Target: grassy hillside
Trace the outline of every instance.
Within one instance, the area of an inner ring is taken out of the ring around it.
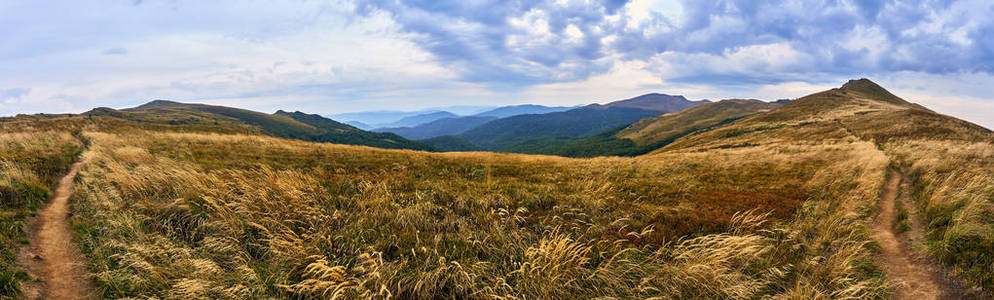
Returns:
[[[162,100],[157,100],[134,108],[119,110],[107,108],[99,108],[83,114],[89,118],[95,117],[114,118],[137,122],[138,127],[172,131],[214,132],[227,133],[258,133],[278,137],[309,141],[371,146],[384,148],[403,149],[432,150],[428,145],[408,140],[395,134],[369,132],[317,115],[298,112],[291,113],[282,111],[272,114],[268,114],[242,109],[220,106],[182,103]]]
[[[779,104],[753,100],[732,99],[703,104],[682,111],[664,114],[657,116],[640,120],[629,126],[616,128],[587,138],[565,141],[559,144],[545,143],[553,146],[535,153],[547,153],[573,157],[589,157],[609,155],[632,156],[644,154],[664,146],[684,136],[703,132],[732,122],[743,117],[777,108]]]
[[[781,105],[757,100],[730,99],[711,103],[707,103],[678,112],[670,113],[651,118],[641,120],[617,133],[616,137],[629,139],[640,145],[652,144],[684,135],[683,133],[705,129],[723,123],[727,123],[746,116],[775,109]]]
[[[768,147],[784,143],[788,139],[801,136],[849,135],[872,143],[893,159],[894,163],[908,168],[912,174],[917,209],[924,220],[928,241],[925,247],[930,255],[952,268],[952,273],[972,286],[982,287],[990,291],[994,286],[994,221],[990,216],[994,214],[994,161],[994,133],[977,125],[939,114],[899,98],[868,80],[862,79],[849,82],[841,88],[818,93],[798,99],[776,110],[746,118],[710,132],[681,139],[657,151],[661,153],[691,151],[708,151],[712,149]]]

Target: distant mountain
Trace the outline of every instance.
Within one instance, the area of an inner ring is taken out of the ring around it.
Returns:
[[[490,110],[497,108],[497,106],[491,106],[469,105],[458,105],[454,106],[448,106],[436,107],[428,108],[427,110],[441,111],[445,111],[450,112],[457,115],[464,116],[473,115]]]
[[[385,148],[427,150],[435,150],[426,144],[409,140],[391,133],[378,133],[366,131],[317,115],[298,112],[290,113],[281,110],[274,114],[269,114],[242,109],[220,106],[184,103],[162,100],[156,100],[137,107],[119,110],[107,108],[98,108],[85,113],[90,116],[102,116],[113,117],[136,122],[147,127],[178,127],[193,131],[235,132],[260,133],[272,136],[310,141],[369,146]]]
[[[666,112],[674,112],[679,111],[701,104],[711,102],[707,100],[689,101],[683,96],[676,96],[657,93],[651,93],[632,98],[609,103],[603,106],[610,107],[621,107],[634,108],[653,111]]]
[[[573,157],[586,157],[612,155],[623,156],[633,156],[646,153],[664,146],[682,137],[707,131],[713,128],[727,124],[744,117],[772,110],[783,105],[778,103],[770,103],[758,100],[731,99],[699,105],[679,112],[668,113],[653,117],[640,120],[629,126],[618,128],[590,137],[575,141],[568,142],[557,149],[550,149],[546,151],[554,154]]]
[[[472,115],[494,109],[496,106],[472,106],[467,105],[463,106],[450,106],[429,108],[415,111],[393,111],[389,110],[369,111],[343,113],[327,115],[328,118],[343,122],[357,121],[369,125],[374,128],[385,127],[402,127],[401,125],[391,124],[399,121],[404,118],[414,116],[439,112],[447,112],[461,116]],[[413,126],[418,124],[409,124],[404,126]]]
[[[496,117],[486,116],[466,116],[468,117],[446,118],[437,120],[427,123],[412,127],[384,128],[375,129],[374,131],[381,132],[391,132],[412,140],[419,140],[437,137],[447,135],[454,135],[459,134],[483,124],[497,119]]]
[[[499,118],[503,118],[517,115],[530,114],[542,114],[570,110],[578,107],[563,107],[561,106],[553,107],[538,105],[526,104],[524,105],[519,105],[505,106],[477,114],[474,116],[486,116]]]
[[[329,115],[326,117],[343,122],[357,121],[374,127],[378,124],[385,124],[398,121],[403,118],[416,115],[433,112],[437,112],[437,110],[432,110],[430,111],[417,111],[413,112],[405,111],[371,111],[347,113],[335,114]]]
[[[387,128],[408,127],[412,127],[431,122],[436,120],[448,118],[454,118],[459,116],[450,112],[444,111],[436,111],[434,112],[424,113],[406,117],[394,122],[382,124],[374,124],[378,128]],[[382,131],[381,129],[376,131]]]
[[[531,114],[514,116],[495,120],[465,132],[459,136],[484,149],[493,151],[546,154],[569,142],[579,138],[590,136],[615,128],[628,125],[643,118],[655,116],[661,113],[676,111],[691,107],[708,101],[690,101],[681,96],[671,96],[660,94],[649,94],[633,98],[609,103],[605,105],[594,104],[565,111],[542,114]]]

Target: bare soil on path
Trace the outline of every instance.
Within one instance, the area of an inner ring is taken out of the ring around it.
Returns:
[[[26,225],[27,233],[31,243],[19,250],[16,263],[40,281],[23,282],[24,299],[96,299],[95,289],[84,265],[85,260],[72,240],[71,230],[68,224],[69,210],[69,201],[72,191],[73,179],[83,166],[83,162],[76,162],[71,167],[69,172],[60,181],[51,200],[39,211],[37,216],[29,219]]]
[[[920,241],[922,228],[913,215],[909,216],[911,230],[907,232],[899,232],[896,225],[898,212],[896,207],[900,201],[909,214],[913,214],[914,208],[908,200],[909,187],[903,174],[897,170],[891,170],[881,195],[878,214],[874,223],[872,230],[875,239],[881,247],[881,252],[876,262],[883,268],[889,279],[895,284],[891,299],[955,299],[974,298],[952,282],[943,277],[941,269],[931,264],[923,254],[916,253],[911,248],[912,241]],[[900,192],[903,188],[905,192]]]

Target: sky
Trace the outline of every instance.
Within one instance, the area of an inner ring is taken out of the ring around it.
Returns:
[[[523,104],[566,105],[609,102],[651,92],[684,95],[692,99],[754,98],[768,100],[795,98],[839,86],[849,79],[868,77],[901,97],[938,111],[994,129],[994,0],[875,1],[871,0],[685,0],[440,1],[224,1],[144,0],[40,1],[0,0],[0,114],[81,112],[100,106],[123,108],[158,99],[226,105],[268,112],[280,109],[326,114],[372,110],[415,110],[438,106]]]

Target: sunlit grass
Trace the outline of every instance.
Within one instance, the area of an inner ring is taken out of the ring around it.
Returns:
[[[310,143],[245,135],[138,132],[120,135],[88,131],[92,144],[74,201],[74,222],[81,244],[105,296],[245,298],[286,297],[380,297],[559,298],[579,295],[627,297],[708,297],[751,298],[763,295],[818,295],[826,297],[876,297],[886,292],[882,278],[871,269],[864,218],[870,215],[888,160],[869,143],[846,139],[698,152],[669,153],[633,158],[568,159],[556,157],[483,153],[429,153]]]

